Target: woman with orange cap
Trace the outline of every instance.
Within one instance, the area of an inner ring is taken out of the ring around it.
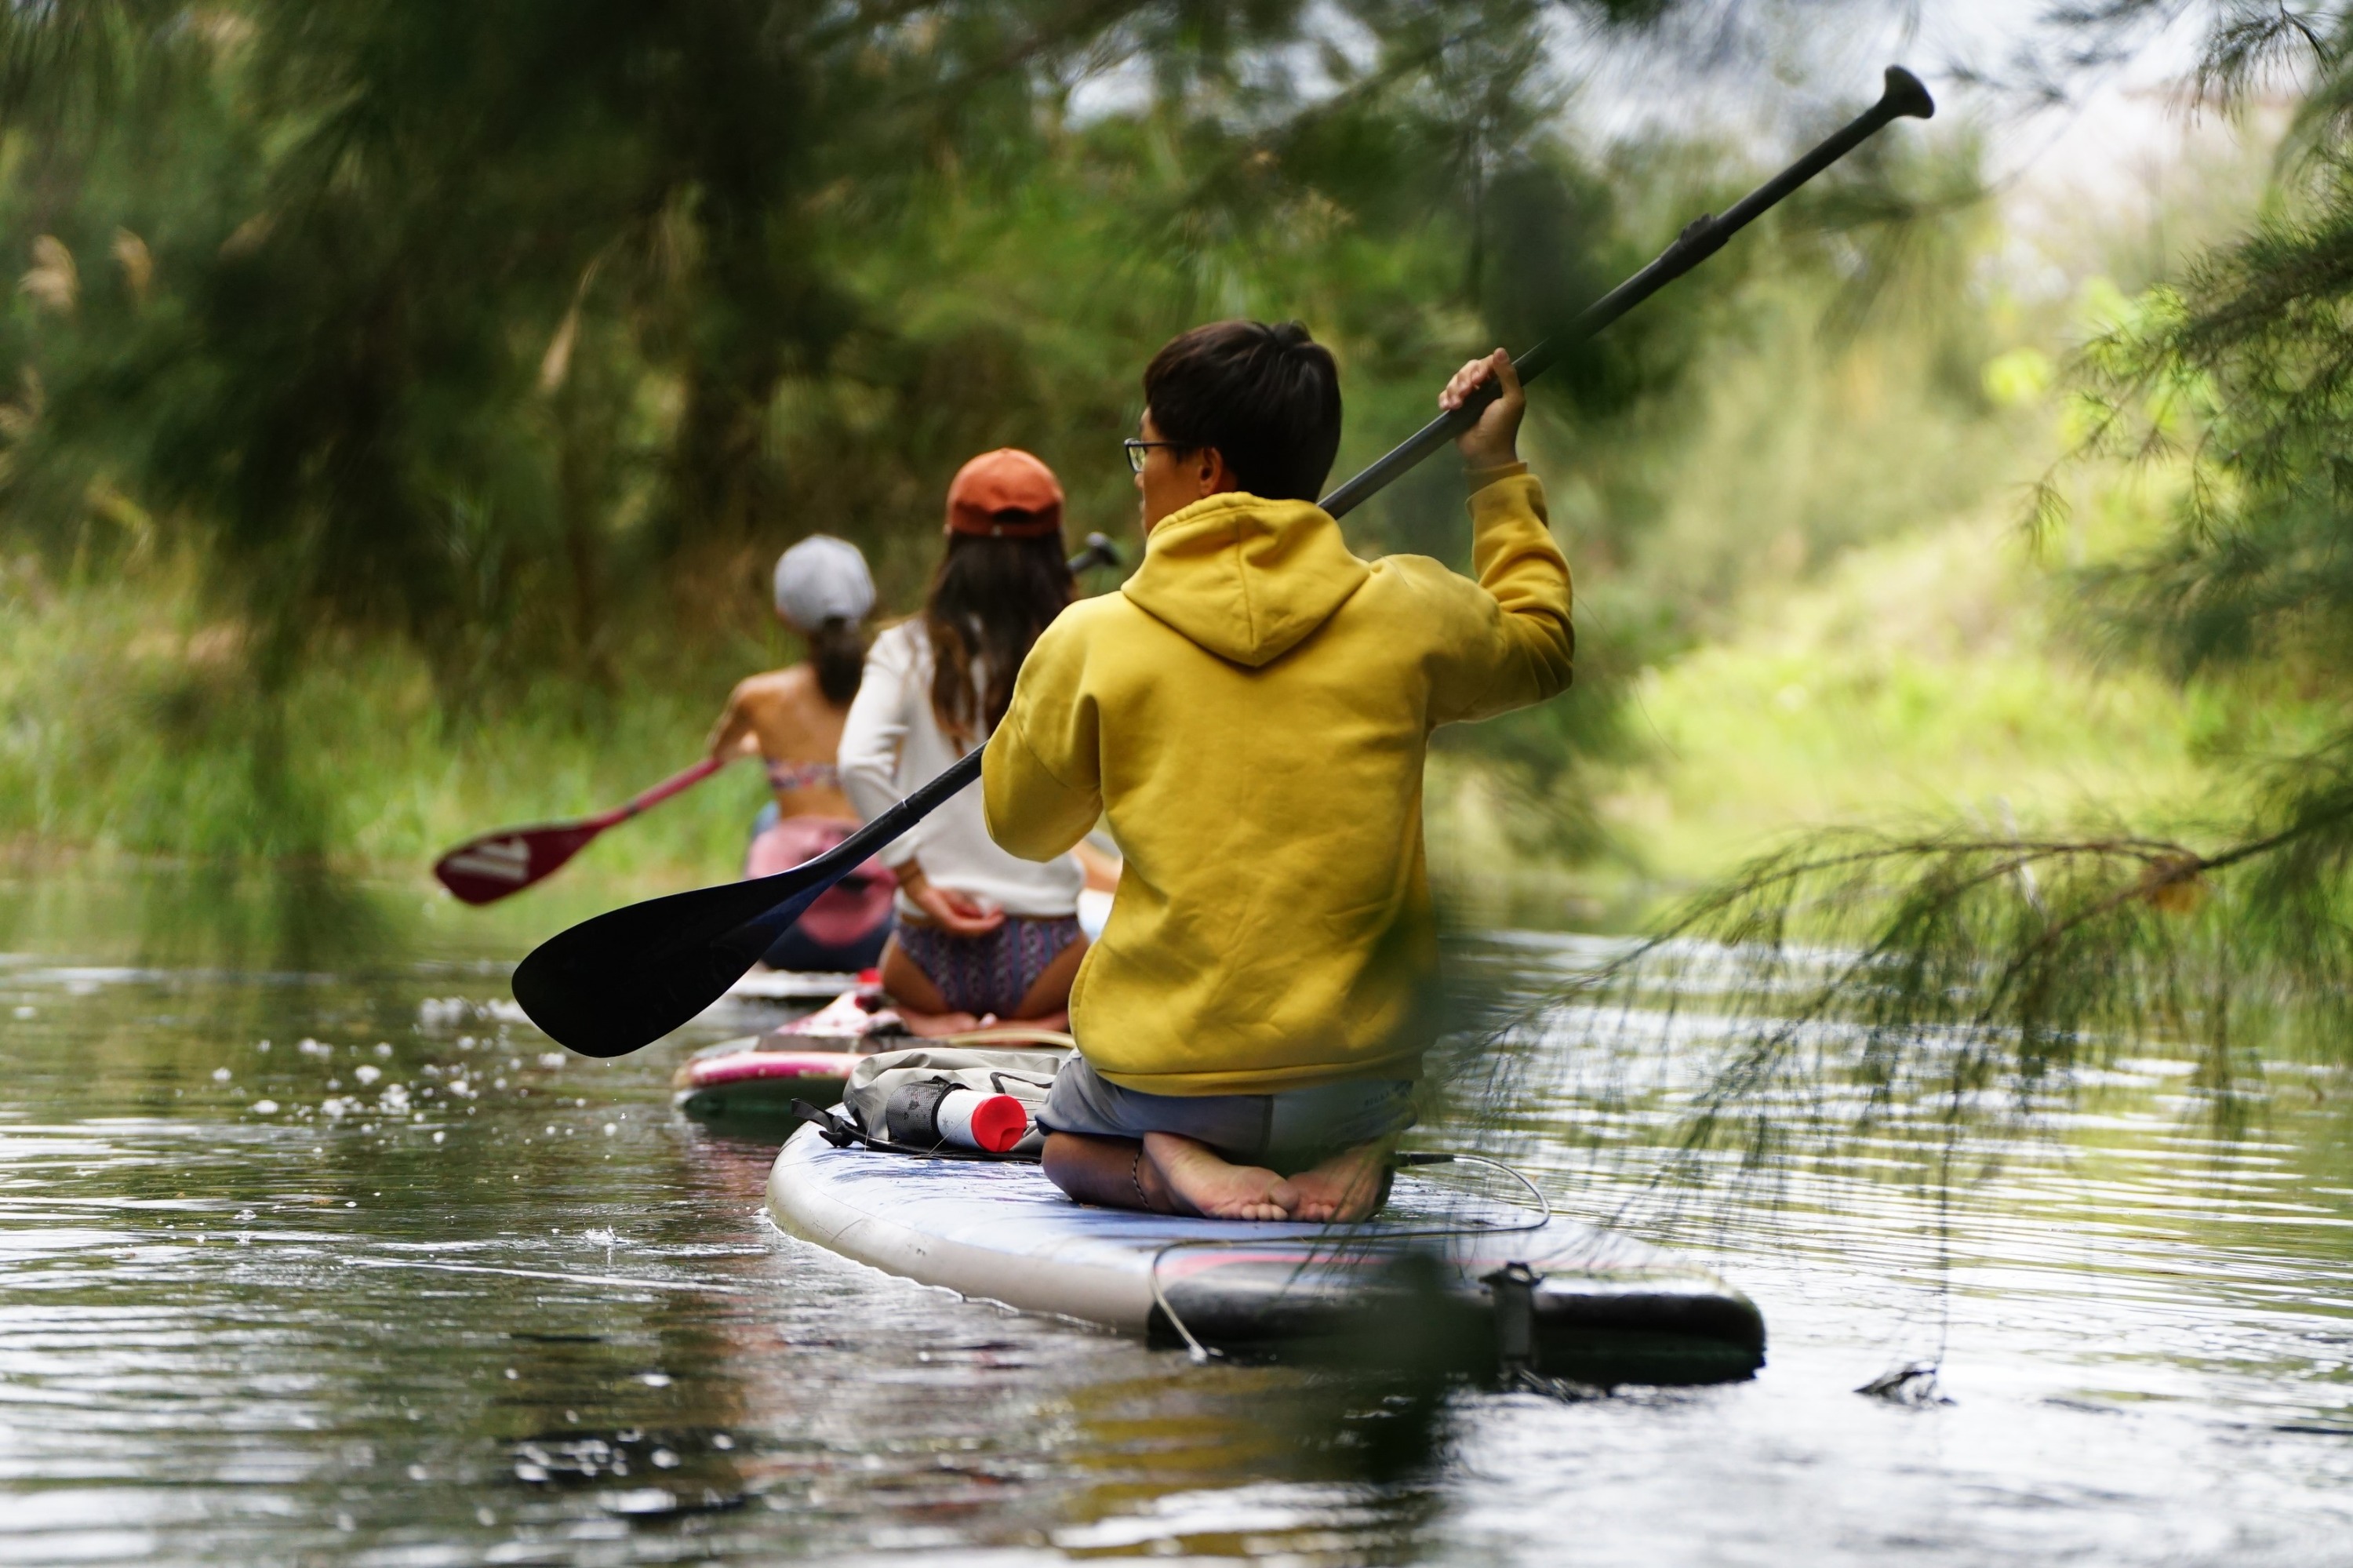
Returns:
[[[975,457],[957,472],[947,495],[946,546],[921,613],[877,636],[843,731],[838,762],[841,788],[869,821],[989,736],[1009,705],[1016,677],[1033,642],[1075,593],[1061,536],[1063,493],[1052,471],[1033,454],[1008,447]],[[963,792],[879,856],[898,880],[896,928],[881,957],[882,983],[917,1033],[944,1033],[998,1021],[1063,1026],[1071,983],[1087,946],[1075,912],[1086,874],[1074,854],[1041,863],[1011,856],[988,836],[977,785]]]

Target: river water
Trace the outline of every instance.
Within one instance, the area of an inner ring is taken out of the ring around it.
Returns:
[[[1373,1372],[1218,1364],[912,1287],[780,1234],[759,1209],[772,1139],[712,1131],[670,1111],[666,1080],[685,1042],[606,1065],[568,1058],[499,1006],[512,942],[450,928],[365,951],[281,919],[269,950],[154,937],[213,919],[200,900],[132,942],[90,936],[109,921],[45,920],[17,882],[18,917],[0,920],[0,1563],[602,1563],[879,1559],[1018,1563],[1119,1556],[1299,1563],[2339,1563],[2353,1549],[2353,1103],[2341,1075],[2275,1063],[2250,1115],[2220,1118],[2187,1065],[2153,1047],[2089,1078],[2029,1137],[1971,1156],[1984,1171],[1941,1215],[1905,1160],[1864,1145],[1775,1182],[1719,1179],[1662,1198],[1650,1151],[1672,1139],[1680,1059],[1667,1042],[1658,1087],[1515,1107],[1519,1152],[1563,1208],[1695,1253],[1760,1302],[1771,1331],[1768,1366],[1750,1383],[1573,1400],[1469,1385],[1407,1388]],[[1499,992],[1535,997],[1595,951],[1576,938],[1518,935],[1481,949],[1480,970]],[[1941,1355],[1941,1375],[1909,1402],[1854,1392],[1882,1373]],[[1556,1012],[1532,1027],[1539,1052],[1587,1049],[1589,1020]]]

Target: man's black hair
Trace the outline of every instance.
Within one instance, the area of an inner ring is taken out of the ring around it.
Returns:
[[[1160,350],[1144,374],[1145,402],[1161,440],[1218,450],[1246,492],[1268,499],[1316,500],[1335,460],[1341,432],[1342,407],[1335,362],[1298,321],[1275,324],[1237,319],[1199,326],[1173,339]]]

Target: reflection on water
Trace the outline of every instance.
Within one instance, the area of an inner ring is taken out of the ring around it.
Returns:
[[[1692,1065],[1658,1053],[1651,1091],[1522,1108],[1517,1132],[1570,1213],[1628,1215],[1652,1237],[1702,1252],[1766,1308],[1773,1360],[1755,1383],[1572,1403],[1276,1366],[1205,1366],[1082,1327],[1015,1316],[882,1277],[778,1234],[758,1211],[770,1144],[712,1132],[670,1114],[664,1082],[681,1044],[605,1065],[568,1058],[501,1011],[498,966],[468,960],[431,922],[354,921],[363,948],[321,943],[290,964],[258,936],[238,959],[193,945],[123,948],[61,894],[37,917],[16,903],[0,983],[0,1563],[122,1560],[575,1563],[930,1554],[962,1562],[1135,1555],[1299,1561],[1980,1563],[2075,1552],[2105,1562],[2338,1562],[2353,1522],[2353,1149],[2337,1079],[2282,1068],[2273,1110],[2243,1139],[2210,1138],[2185,1075],[2163,1059],[2127,1063],[2056,1118],[2060,1141],[2015,1146],[1955,1215],[1949,1266],[1940,1270],[1934,1214],[1862,1145],[1763,1202],[1666,1203],[1641,1186]],[[1851,1391],[1948,1338],[1941,1405],[1909,1409]],[[1535,938],[1495,950],[1496,987],[1538,988],[1575,948]],[[1578,1049],[1581,1021],[1558,1015],[1546,1048]]]

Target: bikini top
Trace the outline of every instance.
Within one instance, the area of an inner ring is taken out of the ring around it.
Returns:
[[[799,762],[771,760],[766,763],[767,777],[773,789],[780,790],[840,789],[839,769],[835,763],[828,761]]]

